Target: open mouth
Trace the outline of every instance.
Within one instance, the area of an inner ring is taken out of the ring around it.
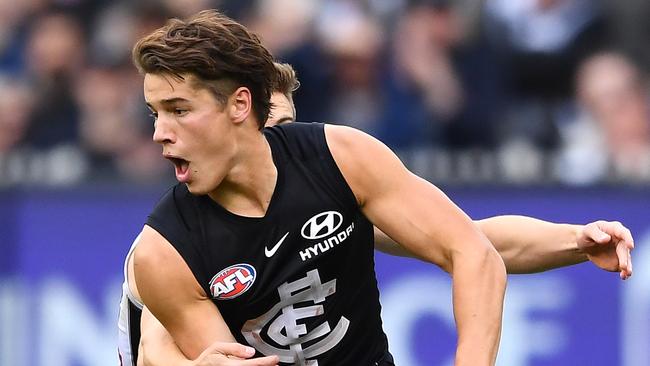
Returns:
[[[165,158],[172,162],[175,168],[175,174],[178,181],[185,183],[189,180],[189,172],[190,174],[189,165],[190,163],[186,160],[181,158],[170,156],[165,156]]]

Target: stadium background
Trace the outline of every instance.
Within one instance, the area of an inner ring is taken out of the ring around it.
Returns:
[[[650,5],[647,1],[581,0],[418,0],[330,0],[184,1],[0,0],[0,365],[115,365],[116,318],[123,257],[156,199],[174,182],[171,171],[150,139],[152,127],[141,97],[141,80],[129,62],[129,50],[135,39],[171,16],[182,16],[210,6],[219,8],[253,28],[278,58],[294,65],[303,84],[296,96],[298,120],[342,122],[370,132],[396,150],[410,168],[437,184],[475,219],[497,214],[528,214],[549,220],[582,223],[597,219],[619,219],[631,228],[637,240],[634,278],[626,283],[587,264],[535,275],[510,277],[499,365],[649,365],[650,361],[650,119],[647,74],[650,69]],[[399,365],[450,365],[454,340],[448,277],[432,266],[377,254],[377,261],[386,329]]]

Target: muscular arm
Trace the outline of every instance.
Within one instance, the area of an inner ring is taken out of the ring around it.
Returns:
[[[145,366],[169,365],[184,366],[184,365],[191,366],[192,362],[179,350],[171,336],[164,327],[149,311],[146,307],[143,310],[141,321],[141,339],[139,355],[139,360]]]
[[[150,227],[145,226],[133,255],[135,278],[138,290],[144,304],[169,332],[180,349],[189,359],[194,359],[213,342],[218,341],[231,342],[235,341],[218,310],[202,289],[181,257],[166,239]]]
[[[577,239],[582,226],[565,224],[556,224],[524,216],[496,216],[474,222],[491,242],[502,258],[508,273],[534,273],[587,261],[587,256],[578,248]],[[379,230],[375,228],[375,244],[377,249],[388,254],[402,256],[415,256]]]
[[[590,260],[601,269],[620,272],[621,278],[626,279],[632,275],[631,251],[634,245],[632,236],[628,229],[618,222],[597,221],[584,225],[558,224],[524,216],[506,215],[508,216],[497,216],[474,221],[492,243],[503,259],[508,273],[534,273],[575,264]],[[375,241],[376,249],[389,254],[403,256],[415,256],[379,230],[375,229]]]
[[[278,361],[276,356],[263,357],[248,359],[256,354],[254,348],[235,343],[229,331],[224,331],[220,339],[209,346],[194,360],[188,359],[175,342],[171,335],[159,320],[145,306],[142,311],[141,324],[141,335],[138,365],[151,366],[173,365],[182,366],[210,366],[229,365],[234,366],[238,365],[245,366],[269,366],[276,365]],[[133,255],[128,261],[128,284],[135,297],[141,298],[135,278],[134,261]],[[189,281],[188,273],[180,273],[181,279]],[[139,271],[144,269],[140,266]],[[155,234],[151,236],[156,238]]]
[[[631,232],[619,222],[615,221],[609,222],[600,220],[584,225],[556,224],[533,218],[521,216],[497,216],[481,220],[477,222],[483,232],[490,238],[503,257],[511,273],[525,273],[538,272],[579,263],[589,260],[598,267],[605,270],[619,273],[622,279],[628,279],[632,274],[632,264],[631,251],[634,247],[634,241]]]
[[[249,359],[256,354],[254,348],[235,343],[218,341],[214,343],[205,350],[201,354],[196,360],[189,360],[179,349],[171,336],[160,322],[144,307],[141,322],[142,335],[138,363],[144,366],[217,366],[227,365],[232,366],[272,366],[277,364],[277,357],[273,356]]]
[[[325,130],[328,144],[336,162],[354,193],[364,214],[380,229],[394,238],[408,250],[423,259],[436,264],[451,274],[453,281],[453,294],[454,312],[458,333],[456,365],[492,365],[496,357],[500,335],[502,310],[506,279],[503,262],[487,239],[465,214],[434,186],[410,173],[388,148],[370,136],[349,128],[328,125]]]
[[[488,236],[504,260],[509,273],[532,273],[575,264],[586,261],[587,257],[578,247],[577,240],[582,227],[578,225],[556,224],[524,216],[497,216],[476,221],[481,230]]]

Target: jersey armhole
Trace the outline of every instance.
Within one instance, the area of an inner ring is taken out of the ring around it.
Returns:
[[[204,292],[205,298],[212,299],[209,295],[209,287],[203,284],[201,279],[202,275],[192,268],[203,268],[203,263],[199,260],[199,256],[195,253],[191,253],[190,245],[179,245],[179,240],[169,233],[162,229],[163,227],[154,217],[150,217],[146,224],[148,226],[167,240],[172,247],[179,255],[192,274],[194,278]],[[190,265],[188,260],[192,260],[194,265]],[[207,278],[204,273],[203,278]]]
[[[332,169],[333,174],[335,174],[337,179],[340,183],[341,188],[345,195],[348,200],[353,203],[355,207],[359,207],[359,203],[357,199],[335,160],[331,152],[327,139],[326,132],[325,133],[326,124],[322,124],[322,133],[323,145],[325,148],[324,156],[330,165]]]

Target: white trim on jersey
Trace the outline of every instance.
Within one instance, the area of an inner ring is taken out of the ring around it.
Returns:
[[[139,240],[140,236],[138,235],[135,239],[131,247],[126,256],[124,266],[124,281],[122,287],[122,294],[120,302],[120,309],[118,321],[118,351],[121,366],[136,366],[137,360],[133,360],[133,355],[134,353],[131,347],[131,340],[132,336],[131,331],[129,302],[136,306],[137,308],[142,309],[143,305],[141,301],[134,296],[133,292],[129,286],[128,277],[128,262]]]
[[[128,297],[129,300],[140,309],[142,309],[143,305],[140,299],[136,298],[131,289],[129,285],[128,276],[128,263],[138,242],[139,242],[140,236],[139,234],[135,239],[125,259],[124,268],[124,281],[123,290]]]

